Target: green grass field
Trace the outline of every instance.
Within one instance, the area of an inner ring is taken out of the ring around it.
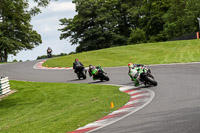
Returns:
[[[104,67],[125,66],[130,62],[148,65],[149,64],[161,64],[176,63],[195,62],[199,62],[200,60],[200,40],[189,40],[185,41],[172,41],[168,42],[150,43],[145,44],[129,45],[125,46],[115,47],[99,50],[86,52],[70,55],[65,56],[48,60],[43,65],[43,66],[56,67],[56,66],[61,67],[72,67],[75,58],[78,58],[86,67],[90,64],[95,65],[100,65]]]
[[[49,83],[26,82],[20,81],[10,81],[11,88],[18,90],[17,92],[0,101],[0,132],[5,133],[62,133],[74,130],[98,119],[106,115],[111,111],[115,110],[124,105],[130,98],[127,94],[123,93],[118,90],[119,87],[102,85],[82,84]],[[188,41],[183,41],[165,42],[145,44],[131,45],[111,48],[87,52],[55,58],[49,60],[42,65],[46,66],[47,65],[51,67],[71,67],[75,58],[79,58],[80,61],[87,66],[90,64],[97,65],[101,65],[102,67],[125,66],[130,62],[144,64],[164,64],[171,63],[194,62],[200,62],[200,40],[190,40]],[[110,102],[114,102],[115,108],[110,110]]]
[[[64,133],[68,131],[72,131],[91,122],[95,121],[108,114],[109,112],[117,109],[124,105],[128,101],[130,97],[125,93],[119,92],[119,87],[113,86],[103,85],[81,84],[52,83],[22,82],[24,81],[10,81],[11,88],[18,90],[17,92],[7,97],[0,102],[0,132],[3,133]],[[110,103],[114,101],[115,108],[110,109]]]
[[[10,62],[0,62],[0,64],[3,64],[8,63]]]

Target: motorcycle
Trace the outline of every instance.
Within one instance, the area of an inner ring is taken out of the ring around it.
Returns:
[[[87,69],[86,71],[84,66],[77,66],[76,68],[76,72],[78,79],[82,79],[80,78],[86,79],[86,77]]]
[[[149,86],[154,85],[152,86],[157,86],[157,82],[154,77],[151,73],[151,70],[145,67],[142,67],[139,71],[135,70],[138,72],[135,72],[135,76],[138,77],[139,81],[143,83],[145,86]]]
[[[52,54],[52,50],[48,49],[47,52],[48,59],[49,58],[53,57],[52,56],[51,52]]]
[[[96,67],[92,72],[92,75],[95,75],[95,78],[100,80],[103,81],[104,80],[109,81],[109,78],[107,74],[101,66]]]

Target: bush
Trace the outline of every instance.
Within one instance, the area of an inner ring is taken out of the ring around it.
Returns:
[[[12,62],[18,62],[15,58]]]
[[[41,55],[43,56],[38,56],[36,60],[43,59],[45,59],[49,57],[46,55]],[[56,57],[68,55],[66,53],[62,53],[58,55],[52,55],[52,57]]]
[[[43,56],[38,56],[36,60],[48,58],[47,55],[41,55]]]
[[[149,43],[154,42],[158,42],[167,41],[167,39],[165,35],[161,33],[162,34],[158,34],[155,36],[151,36],[148,42],[151,42]]]
[[[74,54],[76,53],[74,52],[70,52],[69,55]]]
[[[137,28],[133,30],[132,31],[128,40],[128,44],[137,44],[146,42],[146,37],[145,32],[141,29]]]

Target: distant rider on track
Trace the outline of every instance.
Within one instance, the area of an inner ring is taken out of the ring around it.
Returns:
[[[52,49],[49,47],[48,46],[47,53],[48,58],[51,58],[52,56]]]

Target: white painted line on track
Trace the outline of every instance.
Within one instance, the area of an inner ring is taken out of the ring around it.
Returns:
[[[117,110],[111,113],[111,114],[115,114],[123,112],[129,112],[134,109],[138,107],[129,107],[131,108],[120,109],[122,110]],[[125,103],[125,105],[126,105],[126,104]]]
[[[131,99],[136,98],[143,96],[149,96],[151,94],[146,93],[148,94],[140,94],[135,96],[131,96]]]
[[[142,99],[140,99],[132,101],[129,102],[124,105],[136,104],[134,103],[144,102],[148,101],[149,98],[145,98],[145,99],[140,100]]]
[[[112,122],[108,123],[108,124],[95,129],[88,132],[86,133],[91,133],[92,132],[100,129],[112,124],[123,119],[124,118],[138,111],[146,106],[152,101],[155,96],[155,94],[152,90],[148,90],[147,88],[148,93],[149,92],[151,96],[149,100],[150,101],[148,101],[140,107],[138,108],[137,108],[131,112],[116,120]]]
[[[119,88],[120,91],[124,92],[124,91],[130,90],[130,87],[131,89],[136,89],[136,87],[133,87],[133,86],[124,86],[124,87]],[[131,88],[132,87],[132,88]]]
[[[127,94],[131,95],[137,93],[142,93],[147,91],[145,90],[137,90],[130,92]]]
[[[45,70],[43,69],[48,70],[64,70],[73,69],[70,67],[45,67],[41,65],[47,60],[36,63],[33,67],[35,69],[40,69]]]

